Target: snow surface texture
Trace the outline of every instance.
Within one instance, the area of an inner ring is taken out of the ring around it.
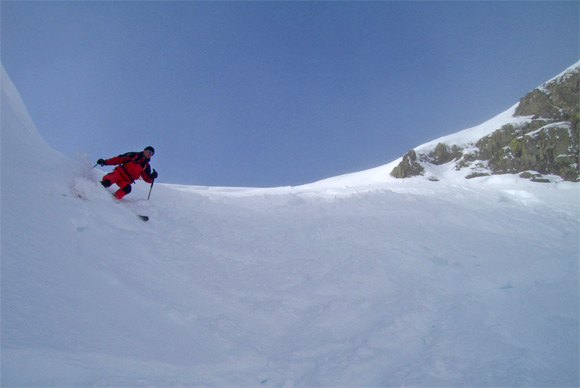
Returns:
[[[91,167],[98,155],[70,160],[50,148],[40,137],[11,81],[2,69],[2,222],[1,302],[2,386],[518,386],[579,386],[579,184],[570,182],[534,183],[508,175],[466,180],[440,169],[438,183],[421,177],[399,181],[387,175],[396,163],[299,187],[267,189],[202,187],[155,184],[150,201],[145,200],[150,186],[140,181],[128,197],[118,202],[97,182],[105,172]],[[139,220],[134,213],[151,215],[149,223]]]

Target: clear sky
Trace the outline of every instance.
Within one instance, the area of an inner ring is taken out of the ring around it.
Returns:
[[[69,156],[87,153],[92,161],[152,145],[157,149],[151,165],[158,170],[160,182],[201,185],[269,187],[301,184],[387,164],[422,143],[479,124],[509,108],[531,90],[580,60],[580,13],[578,1],[408,1],[298,1],[206,1],[1,1],[1,61],[21,94],[41,134],[52,147]]]

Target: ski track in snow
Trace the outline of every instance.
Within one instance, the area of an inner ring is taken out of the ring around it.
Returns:
[[[42,142],[3,69],[2,164],[2,386],[578,386],[579,184],[567,182],[536,184],[508,175],[466,180],[438,171],[445,179],[435,183],[423,178],[398,180],[388,177],[389,166],[301,186],[268,189],[203,187],[155,184],[150,201],[146,201],[149,185],[139,181],[126,199],[117,202],[98,182],[104,171],[92,170],[90,161],[66,159]],[[40,166],[27,162],[35,155],[43,155],[48,162]],[[152,218],[146,224],[133,215],[146,214]]]

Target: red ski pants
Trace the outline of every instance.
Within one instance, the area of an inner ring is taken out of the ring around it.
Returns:
[[[117,199],[121,199],[123,197],[127,194],[131,192],[131,181],[127,180],[125,175],[122,171],[121,172],[119,166],[110,173],[104,176],[102,180],[108,180],[112,183],[116,184],[121,188],[116,191],[114,195]]]

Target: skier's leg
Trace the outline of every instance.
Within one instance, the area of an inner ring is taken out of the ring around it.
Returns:
[[[110,187],[112,184],[122,180],[123,178],[120,174],[120,172],[116,169],[110,173],[105,175],[101,181],[101,184],[105,187]]]
[[[115,192],[115,198],[120,199],[131,192],[131,184],[128,182],[123,181],[121,182],[117,182],[117,185],[121,188]]]

